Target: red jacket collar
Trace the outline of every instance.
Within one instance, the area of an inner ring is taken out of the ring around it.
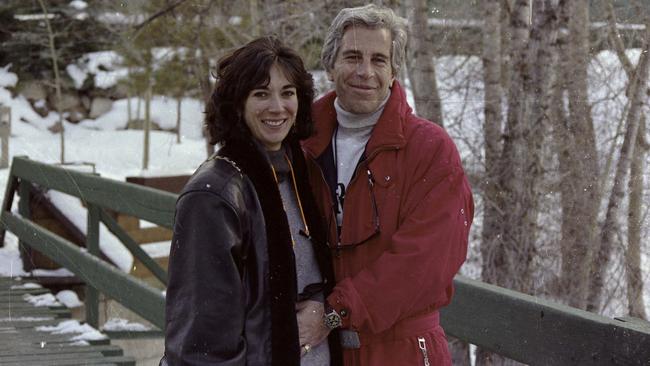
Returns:
[[[411,113],[411,109],[406,100],[406,95],[404,90],[396,79],[391,88],[391,94],[387,102],[383,112],[374,128],[371,136],[366,148],[366,154],[371,155],[375,150],[386,147],[402,148],[406,142],[404,134],[404,122],[407,116]],[[337,125],[336,114],[334,106],[334,102],[336,94],[333,90],[312,104],[312,116],[315,126],[315,132],[313,136],[303,142],[304,149],[314,157],[320,156],[330,143],[332,136]]]

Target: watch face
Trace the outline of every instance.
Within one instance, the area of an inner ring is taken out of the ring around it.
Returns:
[[[341,317],[334,311],[331,312],[325,315],[324,320],[325,325],[330,329],[334,329],[340,327],[342,323]]]

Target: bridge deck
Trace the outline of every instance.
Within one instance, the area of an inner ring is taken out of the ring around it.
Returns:
[[[54,366],[91,365],[95,366],[104,365],[135,366],[135,358],[124,356],[121,348],[110,344],[110,338],[99,339],[84,331],[71,320],[71,311],[62,305],[38,306],[34,304],[39,298],[44,300],[52,294],[46,289],[37,287],[15,278],[0,277],[0,366],[34,366],[41,365]],[[31,297],[32,303],[27,299]]]

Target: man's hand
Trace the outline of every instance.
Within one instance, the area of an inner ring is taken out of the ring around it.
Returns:
[[[323,303],[311,300],[307,300],[296,304],[296,313],[299,331],[299,339],[301,347],[301,357],[305,354],[313,347],[317,346],[326,339],[330,331],[323,323],[324,304]]]

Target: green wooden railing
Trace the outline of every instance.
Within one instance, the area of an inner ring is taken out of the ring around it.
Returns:
[[[125,245],[165,285],[167,275],[153,260],[149,258],[105,210],[120,212],[146,220],[167,228],[171,227],[176,196],[169,193],[36,162],[17,156],[13,161],[0,219],[3,228],[12,232],[25,244],[43,253],[71,271],[88,284],[89,292],[86,299],[87,321],[93,325],[97,323],[97,290],[114,299],[160,328],[164,329],[164,296],[160,291],[125,273],[98,258],[99,222],[103,222]],[[650,323],[630,318],[612,319],[499,287],[457,276],[455,283],[456,292],[451,305],[441,311],[441,322],[447,333],[460,339],[530,365],[650,365]],[[31,184],[63,192],[80,198],[88,207],[87,251],[29,221],[29,202],[25,198]],[[16,187],[21,197],[18,215],[12,214],[10,208]],[[88,306],[88,297],[94,304]]]
[[[86,297],[86,321],[96,327],[98,322],[99,291],[109,296],[161,329],[164,329],[164,297],[161,291],[99,259],[99,222],[103,223],[152,274],[166,286],[167,280],[166,272],[119,226],[114,218],[106,212],[107,209],[137,217],[171,229],[176,195],[169,193],[133,184],[111,180],[94,175],[41,163],[22,157],[15,157],[12,163],[0,219],[3,229],[13,232],[22,243],[42,253],[72,272],[87,284]],[[62,192],[80,198],[87,208],[86,250],[30,221],[29,189],[31,185]],[[10,210],[16,188],[20,197],[18,206],[20,215],[13,214]]]

